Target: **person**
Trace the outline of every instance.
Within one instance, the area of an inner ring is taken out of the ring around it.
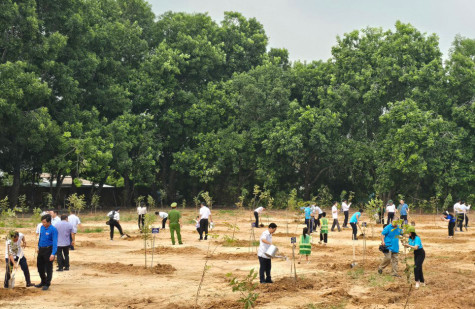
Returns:
[[[208,208],[204,202],[202,202],[199,214],[200,214],[200,236],[199,240],[203,240],[203,232],[205,235],[204,240],[207,240],[208,232],[208,228],[209,222],[213,222],[210,209]]]
[[[422,266],[425,258],[425,253],[420,237],[416,234],[414,226],[409,226],[407,230],[410,234],[409,236],[408,243],[403,246],[411,248],[414,250],[414,265],[415,263],[414,271],[414,275],[416,283],[414,288],[418,289],[420,286],[420,284],[425,285]]]
[[[313,225],[315,229],[320,226],[320,220],[322,217],[322,213],[323,213],[322,209],[318,206],[316,205],[312,205],[312,212],[314,215],[313,219],[314,221],[314,225]]]
[[[456,219],[452,214],[447,211],[445,211],[444,215],[441,219],[447,222],[448,222],[448,238],[453,238],[454,234],[455,225],[456,223]]]
[[[312,210],[309,204],[305,207],[300,208],[303,209],[305,216],[305,224],[307,227],[310,233],[312,233],[312,225],[313,225],[311,221],[312,219]]]
[[[386,211],[388,215],[388,218],[387,223],[390,224],[394,219],[396,208],[392,200],[389,200],[386,209]]]
[[[350,225],[352,228],[352,238],[353,240],[357,240],[357,226],[359,218],[360,218],[363,211],[362,209],[359,209],[359,211],[354,213],[350,219]]]
[[[194,221],[195,221],[195,226],[196,230],[198,233],[199,235],[200,231],[200,223],[199,216],[200,218],[199,214]]]
[[[267,230],[262,233],[259,240],[260,244],[258,249],[258,253],[257,253],[260,265],[259,270],[259,276],[261,284],[269,283],[273,283],[271,276],[271,258],[265,254],[266,252],[272,244],[272,234],[276,232],[277,226],[275,223],[270,223]]]
[[[162,229],[165,229],[166,223],[168,219],[168,214],[165,212],[155,212],[155,214],[162,218]]]
[[[26,240],[23,234],[16,231],[10,231],[7,237],[6,243],[5,254],[6,269],[5,273],[4,288],[9,288],[9,281],[16,261],[20,266],[24,275],[26,283],[26,287],[30,287],[33,286],[30,279],[30,275],[27,261],[24,255],[23,250],[27,246]]]
[[[465,222],[464,226],[467,231],[468,227],[468,223],[469,219],[468,217],[468,213],[470,209],[471,205],[466,205],[465,201],[462,201],[460,208],[463,212],[465,220]]]
[[[392,221],[392,223],[387,225],[383,230],[381,234],[381,244],[386,247],[387,252],[384,253],[384,258],[378,268],[378,273],[382,274],[383,269],[391,263],[392,267],[393,276],[399,277],[398,272],[398,263],[399,241],[399,235],[402,235],[403,231],[398,225],[396,221]]]
[[[114,228],[115,226],[118,230],[122,238],[126,238],[127,236],[123,233],[122,228],[120,224],[120,208],[116,208],[115,210],[110,211],[107,215],[109,218],[108,224],[110,227],[110,240],[113,241],[114,235]]]
[[[408,220],[409,208],[408,206],[402,198],[400,201],[400,219],[403,220],[404,220],[404,224],[408,224]]]
[[[143,228],[145,221],[145,214],[147,213],[147,209],[145,204],[142,200],[137,208],[138,220],[138,227],[141,232]]]
[[[311,253],[311,237],[308,232],[308,228],[306,227],[305,227],[301,236],[300,235],[299,250],[300,259],[299,257],[299,264],[303,255],[305,255],[307,263],[309,262],[308,258]]]
[[[349,210],[352,203],[347,204],[347,200],[345,198],[342,202],[342,210],[344,214],[344,221],[342,227],[344,228],[348,228],[347,223],[348,225]]]
[[[259,226],[259,216],[264,210],[265,212],[265,208],[261,206],[261,207],[256,208],[254,211],[255,223],[255,227],[258,228]]]
[[[71,243],[70,250],[75,250],[75,248],[72,241],[73,241],[73,238],[75,243],[75,239],[76,233],[77,235],[77,229],[81,224],[81,222],[79,218],[76,214],[76,211],[72,210],[69,216],[68,217],[68,221],[73,227],[73,231],[74,237],[71,238]]]
[[[463,223],[465,218],[464,209],[462,200],[459,200],[454,206],[454,210],[457,221],[456,226],[459,227],[461,233],[462,231],[463,233]]]
[[[320,220],[321,224],[320,233],[320,239],[319,243],[320,245],[323,240],[325,246],[327,244],[328,234],[328,220],[326,217],[326,212],[324,212],[322,213],[322,217]]]
[[[52,216],[51,223],[54,226],[61,221],[60,217],[58,215],[58,211],[56,210],[51,210],[50,212],[51,218]]]
[[[74,246],[75,240],[75,235],[73,231],[74,230],[72,224],[68,222],[68,215],[61,215],[61,222],[57,223],[55,227],[57,230],[58,234],[57,253],[57,257],[58,267],[57,271],[64,271],[62,270],[68,271],[70,267],[69,258],[69,250],[71,245]]]
[[[171,205],[172,210],[168,213],[168,223],[171,235],[172,246],[173,245],[175,245],[175,235],[174,237],[175,231],[176,231],[178,242],[181,246],[182,242],[181,235],[181,214],[177,209],[176,211],[177,203],[175,202],[174,201]]]
[[[36,288],[42,288],[42,290],[48,290],[51,283],[52,278],[53,274],[53,263],[57,250],[58,233],[57,230],[51,223],[52,217],[48,214],[41,217],[42,224],[38,244],[37,267],[39,275],[41,279],[40,283],[35,285]]]
[[[336,201],[333,202],[332,211],[333,223],[331,229],[332,233],[334,230],[335,226],[337,226],[339,232],[341,232],[341,231],[338,220],[338,202]]]

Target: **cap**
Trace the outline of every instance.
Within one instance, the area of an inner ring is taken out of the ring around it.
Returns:
[[[176,208],[177,207],[177,203],[175,202],[174,201],[171,205],[172,208]]]
[[[389,200],[388,203],[391,204],[394,202],[391,200]]]

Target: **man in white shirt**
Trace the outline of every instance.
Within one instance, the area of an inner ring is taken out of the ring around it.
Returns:
[[[265,212],[265,208],[263,207],[259,207],[254,210],[255,222],[255,227],[258,228],[259,226],[259,216],[264,210]]]
[[[465,217],[464,211],[464,207],[462,205],[462,200],[458,200],[457,203],[454,204],[454,211],[456,218],[456,226],[459,227],[461,233],[462,231],[463,233],[463,224]],[[454,231],[458,232],[457,230]]]
[[[73,233],[76,237],[77,231],[78,224],[79,225],[81,225],[81,222],[75,211],[71,211],[70,215],[68,217],[68,221],[73,227]],[[74,250],[74,245],[71,243],[70,250]],[[71,236],[71,242],[73,238]]]
[[[396,207],[391,199],[390,201],[389,199],[388,204],[386,208],[386,211],[388,215],[388,219],[387,223],[390,224],[394,219],[396,208]]]
[[[165,225],[168,219],[168,213],[164,212],[155,212],[155,214],[162,218],[162,229],[165,229]]]
[[[471,206],[472,205],[466,205],[465,201],[462,201],[461,206],[460,204],[460,209],[462,210],[465,220],[465,226],[464,224],[466,231],[468,227],[468,220],[469,222],[468,216],[468,212]]]
[[[333,202],[332,211],[333,223],[331,229],[331,231],[334,231],[335,226],[337,226],[339,232],[341,232],[341,231],[338,220],[338,202],[336,201]]]
[[[323,212],[321,208],[320,207],[316,205],[312,205],[311,208],[313,215],[313,221],[314,229],[315,231],[317,226],[318,228],[320,225],[320,220],[322,216]]]
[[[261,234],[260,239],[260,244],[258,250],[258,257],[260,266],[259,271],[260,284],[269,283],[274,283],[271,279],[271,258],[265,254],[265,253],[272,244],[272,234],[275,233],[277,226],[274,222],[268,225],[268,229]]]
[[[348,228],[347,223],[348,225],[349,210],[351,205],[351,201],[348,205],[346,200],[345,198],[342,202],[342,210],[344,214],[344,221],[342,227],[344,228]]]
[[[142,201],[138,207],[137,206],[138,222],[138,227],[141,232],[144,225],[145,219],[145,214],[147,213],[147,209],[145,203],[143,202]]]
[[[61,220],[59,216],[58,215],[58,211],[56,210],[52,210],[51,209],[50,214],[52,218],[51,221],[51,225],[55,226],[57,223],[61,222]]]
[[[126,238],[128,236],[123,233],[120,223],[120,216],[119,211],[120,213],[120,208],[118,208],[114,210],[109,212],[107,215],[109,218],[108,224],[110,227],[110,239],[112,242],[114,235],[114,227],[117,227],[122,238]]]
[[[25,238],[23,234],[15,231],[11,231],[7,236],[5,254],[6,268],[4,284],[4,288],[8,288],[9,281],[11,277],[12,270],[16,262],[18,262],[24,274],[26,283],[26,287],[30,287],[34,285],[30,282],[30,275],[28,266],[27,261],[24,255],[23,250],[26,246],[26,242]]]
[[[200,214],[200,239],[198,240],[203,240],[203,233],[205,233],[204,241],[205,240],[207,240],[209,222],[213,222],[210,209],[208,208],[204,202],[202,202],[199,214]]]

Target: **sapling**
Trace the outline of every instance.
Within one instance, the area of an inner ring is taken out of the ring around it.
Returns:
[[[142,228],[142,237],[144,241],[144,250],[145,268],[147,268],[147,242],[151,242],[151,227],[155,220],[155,215],[152,213],[146,213],[144,219],[144,224]]]
[[[151,195],[148,195],[147,197],[147,201],[149,209],[149,212],[153,212],[154,209],[156,205],[155,206],[155,201]]]
[[[212,198],[209,194],[209,192],[206,192],[202,193],[202,196],[205,201],[206,201],[207,205],[211,210],[212,208],[213,202]]]
[[[69,210],[75,210],[79,216],[80,211],[84,209],[86,205],[85,198],[84,194],[79,196],[75,193],[71,195],[67,198],[69,205]]]
[[[232,288],[232,291],[241,293],[241,297],[238,301],[243,303],[245,309],[253,308],[258,297],[259,293],[254,292],[257,287],[258,287],[258,283],[254,283],[254,281],[257,277],[257,272],[252,268],[249,273],[243,280],[238,280],[235,276],[234,278],[232,273],[227,273],[226,276],[231,279],[229,284]]]
[[[208,244],[207,253],[205,259],[205,263],[203,269],[201,278],[195,299],[195,308],[199,307],[198,306],[198,302],[199,296],[206,272],[211,268],[207,265],[209,260],[216,250],[218,246],[218,244],[211,253],[210,255],[210,252],[211,240]],[[219,235],[215,234],[208,234],[208,235],[211,239],[215,239],[219,237]]]
[[[92,196],[91,201],[91,213],[93,209],[94,210],[94,214],[98,213],[97,212],[97,208],[99,207],[100,203],[100,195],[96,193],[95,192]]]

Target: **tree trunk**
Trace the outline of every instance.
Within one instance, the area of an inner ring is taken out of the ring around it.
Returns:
[[[20,189],[20,174],[21,170],[20,166],[20,162],[15,162],[15,164],[13,168],[13,182],[12,187],[10,193],[9,202],[10,200],[10,205],[12,208],[16,206],[18,202],[18,198]]]
[[[123,175],[124,181],[123,202],[123,206],[126,208],[129,206],[130,202],[130,178],[128,174],[124,174],[126,175]]]

